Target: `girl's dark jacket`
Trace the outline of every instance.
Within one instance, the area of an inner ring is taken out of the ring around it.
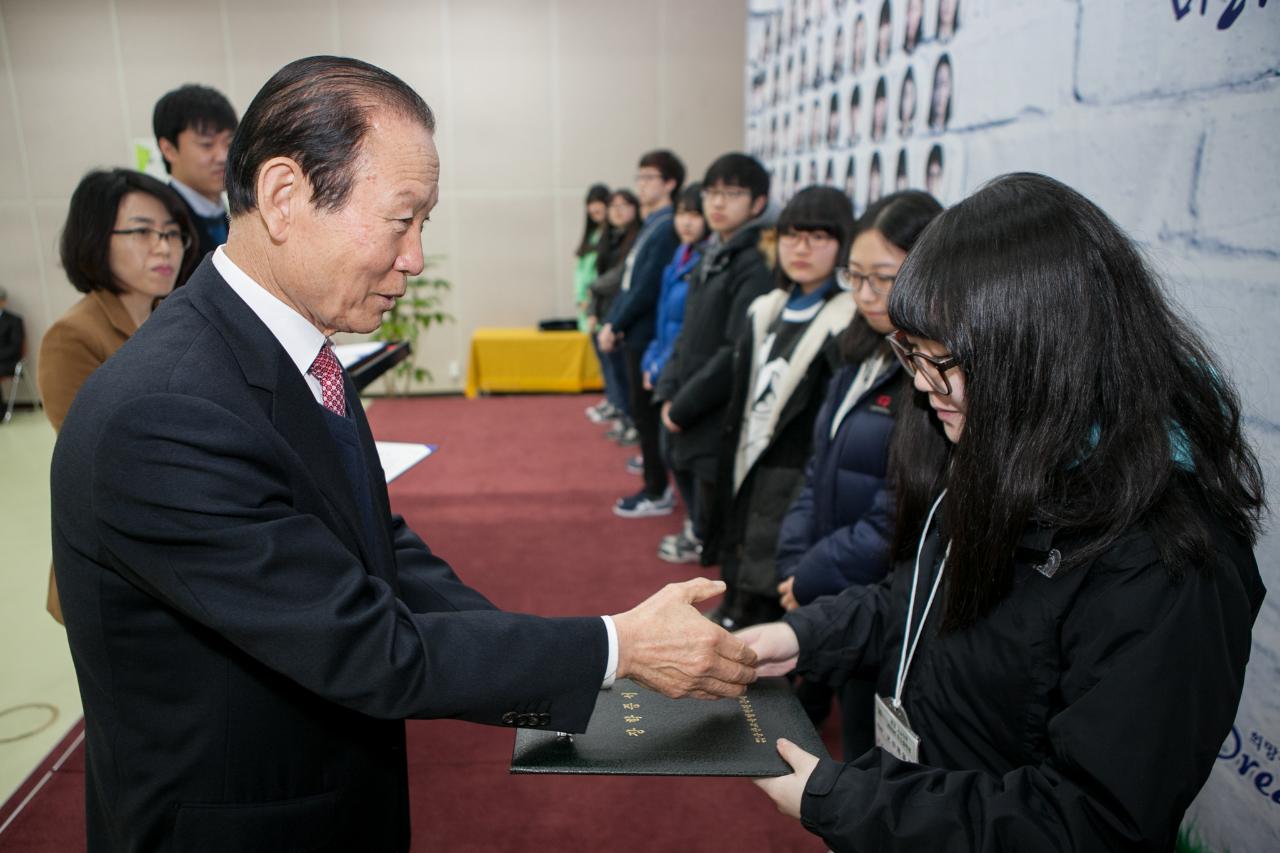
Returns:
[[[920,742],[920,764],[900,762],[876,747],[846,765],[823,758],[810,776],[802,800],[802,823],[836,851],[1171,851],[1185,810],[1206,780],[1235,717],[1251,647],[1251,628],[1265,593],[1252,551],[1246,541],[1211,520],[1216,545],[1211,562],[1172,579],[1149,534],[1135,528],[1093,562],[1051,573],[1051,549],[1070,554],[1070,541],[1049,529],[1028,529],[1018,550],[1012,591],[970,630],[938,634],[945,589],[940,589],[906,681],[902,703]],[[880,695],[893,695],[913,567],[906,561],[879,585],[853,587],[785,615],[800,642],[799,673],[837,685],[852,674],[879,672]],[[936,573],[942,543],[936,532],[926,543],[915,608],[920,611]]]
[[[733,368],[733,346],[747,325],[747,308],[755,298],[772,288],[772,272],[758,246],[762,229],[759,220],[746,226],[723,245],[708,247],[690,279],[682,328],[654,391],[657,402],[671,402],[670,417],[682,430],[671,435],[671,455],[675,469],[691,472],[702,481],[713,482],[732,382]]]
[[[843,417],[833,438],[831,434],[832,421],[862,365],[845,365],[833,378],[814,424],[811,454],[806,468],[804,487],[782,521],[775,555],[779,578],[794,577],[793,595],[802,606],[821,596],[838,593],[850,585],[874,583],[882,579],[889,568],[895,506],[893,496],[886,483],[886,466],[896,407],[912,393],[901,366],[890,357],[889,366]]]
[[[765,342],[769,325],[782,312],[788,292],[779,288],[755,301],[748,310],[749,322],[735,352],[732,396],[724,434],[717,487],[719,511],[706,532],[704,552],[718,544],[725,581],[737,590],[758,596],[777,598],[778,574],[775,561],[780,525],[804,485],[804,471],[809,455],[815,420],[822,406],[831,377],[840,364],[837,335],[847,327],[855,312],[851,294],[842,290],[829,297],[807,327],[789,365],[783,386],[779,389],[775,423],[767,445],[749,469],[740,471],[739,445],[761,345]],[[808,359],[800,353],[807,339],[817,345]]]

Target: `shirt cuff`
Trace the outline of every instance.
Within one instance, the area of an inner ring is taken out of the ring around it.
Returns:
[[[601,617],[604,622],[607,634],[608,644],[608,656],[603,680],[600,689],[607,689],[612,686],[616,678],[618,659],[618,639],[616,627],[611,617],[606,615]]]

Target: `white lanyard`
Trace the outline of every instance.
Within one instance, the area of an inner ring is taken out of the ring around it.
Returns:
[[[911,632],[921,557],[933,518],[946,493],[945,488],[935,501],[927,517],[925,525],[919,540],[913,573],[912,589],[909,599],[907,614],[893,705],[895,709],[900,709],[902,696],[908,671],[925,628],[928,616],[942,577],[951,545],[949,541],[921,616],[918,630],[913,641]]]

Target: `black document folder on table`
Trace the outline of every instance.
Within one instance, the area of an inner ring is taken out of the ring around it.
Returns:
[[[518,729],[510,768],[515,773],[769,777],[792,772],[776,751],[776,740],[782,736],[823,759],[830,756],[785,678],[766,678],[750,686],[746,697],[711,701],[695,699],[672,700],[623,678],[599,693],[587,732],[569,737],[542,730]]]

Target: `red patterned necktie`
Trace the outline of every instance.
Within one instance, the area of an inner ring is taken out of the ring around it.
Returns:
[[[326,341],[308,371],[321,385],[323,405],[331,411],[340,416],[345,416],[345,398],[342,368],[332,351],[332,345]]]

